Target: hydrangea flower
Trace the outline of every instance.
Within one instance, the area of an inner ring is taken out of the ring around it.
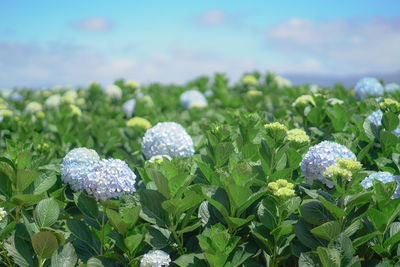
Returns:
[[[336,98],[330,98],[325,101],[328,103],[328,104],[333,106],[334,105],[339,104],[337,105],[341,105],[345,102],[341,100]]]
[[[396,113],[400,111],[400,103],[397,101],[393,99],[389,98],[385,98],[381,103],[380,101],[380,106],[381,110],[386,111],[390,111]]]
[[[366,77],[359,80],[354,89],[355,90],[355,94],[357,99],[360,100],[364,99],[368,97],[368,95],[378,96],[382,96],[383,94],[383,87],[379,81],[376,78]]]
[[[0,111],[0,116],[5,117],[10,117],[14,114],[13,113],[12,111],[8,109],[5,109]]]
[[[117,159],[103,159],[94,164],[94,165],[87,174],[87,178],[85,182],[84,187],[89,194],[93,194],[96,199],[99,200],[105,201],[111,198],[119,198],[123,194],[128,194],[132,193],[136,191],[135,186],[135,182],[136,176],[125,162],[121,160]]]
[[[382,124],[383,113],[381,110],[377,110],[377,111],[371,113],[366,119],[367,120],[371,121],[376,127],[380,127]],[[391,132],[398,137],[400,137],[400,124],[396,129]],[[399,118],[400,120],[400,115]]]
[[[64,103],[69,104],[73,104],[75,103],[77,98],[78,98],[78,95],[76,91],[74,90],[68,90],[61,98],[61,102]]]
[[[244,75],[242,79],[242,83],[248,85],[256,85],[258,84],[258,80],[253,75],[247,74],[248,75]]]
[[[253,97],[260,97],[264,94],[260,91],[256,90],[248,90],[246,94],[247,96],[252,98]]]
[[[24,99],[22,95],[18,93],[15,92],[11,94],[10,99],[11,100],[17,102],[22,101]]]
[[[381,172],[375,172],[371,174],[362,181],[361,184],[365,189],[367,189],[373,186],[373,180],[378,180],[384,183],[386,183],[396,181],[398,185],[397,186],[396,190],[393,195],[392,198],[396,198],[400,197],[400,176],[391,174],[390,172],[385,172],[379,171]]]
[[[292,85],[291,81],[288,79],[284,78],[280,76],[275,76],[274,79],[275,83],[277,84],[278,88],[291,87]]]
[[[288,197],[293,196],[295,195],[295,191],[292,189],[294,188],[294,184],[290,183],[286,180],[282,179],[278,179],[278,180],[274,182],[270,182],[268,185],[268,188],[272,190],[272,191],[275,196],[284,197]]]
[[[72,116],[76,116],[80,117],[82,114],[82,113],[80,109],[80,108],[73,104],[70,105],[71,114]]]
[[[42,111],[42,105],[40,103],[36,102],[32,102],[28,104],[25,109],[26,111],[32,114],[37,113],[37,112]]]
[[[79,148],[76,148],[72,150],[64,157],[63,162],[63,168],[61,173],[61,177],[64,182],[71,185],[71,187],[74,191],[78,191],[83,190],[87,178],[87,174],[96,162],[98,162],[100,159],[98,155],[94,150],[83,147]]]
[[[140,262],[140,267],[156,267],[169,266],[169,265],[171,261],[170,256],[165,252],[161,250],[152,250],[150,251],[144,255]]]
[[[187,109],[189,109],[193,107],[206,107],[208,104],[207,100],[201,92],[197,90],[188,90],[181,94],[180,99],[180,103]]]
[[[319,180],[324,183],[331,188],[334,186],[333,182],[325,178],[323,174],[328,167],[337,163],[337,158],[350,158],[355,160],[356,158],[355,154],[346,147],[337,143],[328,141],[324,141],[320,143],[311,147],[306,154],[300,164],[301,169],[307,181],[312,184],[313,180]]]
[[[394,93],[392,92],[400,91],[400,85],[396,83],[389,83],[385,85],[385,91],[389,93]]]
[[[147,130],[143,138],[141,145],[143,153],[146,159],[150,159],[154,156],[161,155],[167,155],[172,158],[181,157],[189,157],[194,154],[194,149],[193,142],[191,138],[186,131],[181,125],[174,122],[163,122],[157,124],[152,128]]]
[[[303,107],[309,105],[307,104],[312,104],[314,107],[316,104],[314,100],[313,96],[309,95],[302,95],[296,99],[292,105],[294,107]]]
[[[134,113],[135,108],[136,104],[136,100],[135,99],[131,99],[127,101],[123,104],[123,110],[128,118],[132,117],[132,116]]]
[[[3,209],[5,208],[0,207],[0,221],[1,221],[7,216],[7,212]]]
[[[52,108],[56,108],[60,105],[61,101],[61,96],[57,94],[56,94],[54,95],[53,95],[47,98],[44,105],[47,107]]]
[[[286,126],[278,122],[272,122],[274,123],[269,123],[264,125],[264,129],[265,128],[267,133],[271,136],[277,140],[284,138],[286,135],[288,130]]]
[[[134,117],[126,122],[126,126],[129,127],[137,127],[145,129],[150,129],[152,126],[150,122],[146,119],[141,117]]]
[[[209,89],[210,90],[208,90],[203,94],[207,97],[211,97],[215,94],[214,93],[213,91]]]
[[[302,143],[308,143],[310,140],[309,136],[308,136],[304,130],[300,129],[292,129],[287,132],[287,136],[288,140],[293,142],[301,144]]]
[[[173,159],[170,156],[166,155],[158,155],[151,157],[149,160],[149,162],[153,163],[157,163],[159,164],[163,162],[165,160],[163,159],[168,159],[169,161]]]
[[[125,84],[126,86],[131,88],[135,89],[140,87],[140,84],[138,82],[131,80],[129,82],[128,80]]]
[[[122,95],[122,91],[121,88],[116,85],[112,84],[114,85],[110,85],[105,89],[104,93],[109,97],[114,100],[116,100],[121,99]]]

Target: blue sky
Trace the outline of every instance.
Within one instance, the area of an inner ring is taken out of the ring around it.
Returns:
[[[17,0],[13,1],[0,0],[0,87],[26,86],[81,85],[96,80],[106,84],[118,78],[132,79],[143,83],[156,81],[180,83],[204,74],[210,75],[215,72],[226,72],[233,80],[238,79],[243,72],[257,70],[264,72],[268,70],[282,74],[361,75],[368,73],[391,73],[400,71],[400,3],[396,1],[195,1],[38,1]]]

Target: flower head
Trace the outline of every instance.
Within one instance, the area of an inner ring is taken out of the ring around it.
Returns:
[[[33,114],[38,112],[41,111],[42,111],[42,105],[40,103],[36,102],[31,102],[26,106],[25,110],[29,113]]]
[[[75,103],[78,96],[77,92],[74,90],[68,90],[61,98],[61,103],[68,104],[73,104]]]
[[[385,98],[380,104],[380,106],[381,110],[385,111],[389,111],[394,112],[396,113],[400,111],[400,103],[397,101],[390,98]]]
[[[149,162],[154,163],[161,164],[164,160],[165,159],[169,160],[169,161],[173,159],[170,156],[166,155],[158,155],[151,157],[149,160]]]
[[[10,99],[11,100],[17,102],[21,101],[25,98],[20,94],[15,92],[11,94]]]
[[[291,87],[292,85],[291,81],[288,79],[284,78],[280,76],[276,76],[275,75],[274,80],[278,87],[279,88]]]
[[[381,109],[370,114],[366,119],[367,120],[371,121],[376,127],[380,127],[382,125],[383,111],[382,113]],[[392,131],[392,132],[395,136],[400,137],[400,124],[396,129]],[[399,118],[400,120],[400,116],[399,114]]]
[[[314,107],[316,104],[313,97],[310,95],[303,95],[299,97],[298,97],[292,105],[294,107],[304,107],[310,105],[308,104],[312,104]]]
[[[128,80],[125,84],[126,86],[131,88],[135,89],[140,87],[140,84],[138,82],[131,80],[129,82]]]
[[[147,120],[145,118],[139,117],[134,117],[126,122],[126,126],[129,127],[136,127],[144,129],[148,129],[152,127],[151,123]]]
[[[269,123],[264,125],[264,127],[266,130],[268,134],[277,139],[281,139],[282,138],[287,134],[287,127],[284,125],[278,122],[272,122],[274,123]]]
[[[180,102],[182,106],[183,106],[187,109],[189,109],[193,107],[206,107],[208,104],[207,100],[201,92],[197,90],[188,90],[181,94],[180,98]]]
[[[346,147],[337,143],[328,141],[324,141],[320,143],[311,147],[306,154],[300,164],[301,169],[306,179],[311,183],[315,180],[319,180],[326,184],[327,186],[331,188],[334,186],[333,182],[325,178],[323,174],[328,167],[337,163],[337,158],[350,158],[355,160],[356,158],[355,154]]]
[[[208,90],[203,94],[207,97],[211,97],[215,94],[214,93],[213,91],[209,89],[210,90]]]
[[[136,104],[136,100],[135,99],[131,99],[127,101],[123,104],[123,110],[128,118],[132,117],[132,116],[134,113],[135,108]]]
[[[7,212],[3,209],[5,208],[0,207],[0,221],[1,221],[7,216]]]
[[[182,158],[189,157],[194,153],[194,149],[193,142],[191,138],[186,131],[181,125],[174,122],[163,122],[159,123],[152,128],[147,130],[144,136],[141,144],[143,153],[147,160],[154,156],[159,155],[167,155],[171,157],[171,158],[182,157]]]
[[[308,143],[310,140],[309,136],[308,136],[304,130],[300,129],[292,129],[287,132],[287,136],[288,140],[293,142],[301,144],[302,143]]]
[[[170,257],[166,252],[159,250],[152,250],[150,251],[144,255],[140,262],[140,267],[158,267],[169,266],[169,265],[171,261]]]
[[[255,90],[252,89],[252,90],[247,91],[246,95],[251,98],[261,97],[264,94],[261,91]]]
[[[347,180],[350,180],[352,176],[352,174],[350,170],[340,167],[339,164],[334,164],[328,167],[327,167],[323,174],[324,174],[325,177],[332,178],[337,175]]]
[[[356,161],[352,158],[338,158],[337,161],[339,167],[346,169],[350,171],[354,171],[359,170],[362,168],[362,164],[360,162]]]
[[[377,96],[382,96],[383,94],[383,87],[379,81],[376,78],[366,77],[359,80],[354,89],[355,90],[355,94],[357,99],[360,100],[364,99],[368,97],[368,95]]]
[[[14,114],[13,113],[12,111],[8,109],[5,109],[0,111],[0,116],[5,117],[10,117]]]
[[[387,172],[383,172],[379,171],[381,172],[375,172],[371,174],[362,181],[361,184],[365,189],[367,189],[373,186],[373,180],[378,180],[384,183],[392,182],[395,181],[397,182],[397,186],[396,190],[393,195],[392,198],[396,198],[400,197],[400,176],[391,174],[392,173]]]
[[[64,183],[70,184],[72,189],[75,191],[79,191],[84,189],[84,185],[87,178],[87,174],[93,165],[100,160],[99,156],[94,150],[83,147],[79,148],[76,148],[72,150],[64,157],[63,162],[63,168],[61,173],[61,177]]]
[[[71,115],[74,116],[78,116],[78,117],[82,115],[82,113],[80,109],[80,108],[73,104],[71,104],[70,107],[71,111]]]
[[[118,159],[103,159],[94,164],[94,165],[87,174],[87,178],[84,184],[84,188],[89,194],[93,194],[96,199],[99,200],[105,201],[111,198],[119,198],[123,194],[128,194],[132,193],[136,191],[135,186],[135,182],[136,176],[125,162]]]
[[[51,95],[51,96],[47,98],[44,105],[47,107],[54,108],[56,108],[60,105],[61,101],[61,96],[57,94],[53,95]]]
[[[105,89],[104,93],[109,97],[114,100],[116,100],[121,99],[122,95],[122,91],[121,88],[116,85],[112,84],[114,85],[110,85]]]
[[[336,98],[330,98],[325,101],[328,103],[328,104],[333,106],[337,104],[340,105],[341,105],[345,102],[341,100]]]
[[[258,84],[258,80],[253,75],[247,74],[248,75],[244,75],[242,79],[242,83],[248,85],[256,85]]]
[[[400,85],[396,83],[389,83],[385,85],[385,91],[389,93],[394,93],[392,92],[400,91]]]
[[[274,182],[270,182],[268,185],[268,188],[272,190],[273,194],[280,197],[287,197],[294,196],[295,194],[294,188],[294,184],[290,183],[286,180],[282,179],[278,179],[278,180]]]

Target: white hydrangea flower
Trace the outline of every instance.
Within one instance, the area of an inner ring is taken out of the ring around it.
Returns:
[[[61,96],[57,94],[53,95],[51,95],[51,96],[47,98],[44,104],[47,107],[51,108],[55,108],[59,107],[59,106],[61,102]]]
[[[154,156],[161,155],[167,155],[171,157],[171,158],[182,157],[182,158],[189,157],[194,154],[194,149],[193,142],[190,136],[186,131],[181,125],[174,122],[164,122],[156,124],[153,128],[147,130],[143,138],[141,145],[143,153],[146,159],[150,159]]]
[[[165,252],[161,250],[152,250],[150,251],[144,255],[140,262],[140,267],[158,267],[169,266],[169,265],[171,261],[170,256]]]
[[[197,90],[188,90],[181,94],[180,99],[180,103],[187,109],[189,109],[193,107],[206,107],[208,104],[207,100],[201,92]]]
[[[136,104],[136,100],[134,99],[133,99],[126,101],[123,105],[123,109],[127,117],[129,118],[133,116]]]
[[[64,157],[63,162],[63,168],[61,173],[61,177],[64,183],[70,184],[71,188],[75,191],[80,191],[84,189],[85,182],[87,178],[88,173],[95,163],[101,160],[96,151],[83,147],[79,148],[76,148],[72,150]]]
[[[36,102],[32,102],[28,104],[25,109],[26,109],[26,111],[32,114],[36,113],[40,111],[42,111],[42,105],[40,103]]]
[[[275,76],[274,79],[275,82],[278,86],[278,88],[291,87],[292,85],[291,81],[290,80],[280,76]]]
[[[7,212],[3,209],[5,208],[0,207],[0,221],[1,221],[7,216]]]
[[[320,143],[311,147],[306,154],[300,164],[301,169],[305,177],[311,184],[315,180],[319,180],[326,184],[328,187],[333,188],[334,185],[333,182],[325,178],[323,174],[328,167],[337,163],[337,158],[350,158],[356,160],[356,157],[354,153],[346,147],[337,143],[328,141],[324,141]]]
[[[112,84],[114,85],[110,85],[105,89],[104,93],[109,97],[112,99],[116,100],[121,99],[122,95],[122,91],[121,88],[116,85]]]
[[[104,159],[97,162],[90,170],[87,174],[87,179],[86,179],[84,187],[89,194],[93,194],[96,199],[99,200],[105,201],[111,198],[119,198],[123,194],[130,194],[136,191],[135,186],[135,182],[136,176],[125,162],[121,160],[117,159]]]

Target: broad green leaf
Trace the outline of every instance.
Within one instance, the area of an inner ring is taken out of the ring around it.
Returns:
[[[90,196],[83,192],[76,192],[78,193],[74,193],[74,200],[75,204],[83,214],[97,220],[98,218],[98,212],[99,214],[97,202],[92,196]]]
[[[216,165],[218,167],[220,167],[226,163],[231,155],[234,151],[233,143],[225,142],[217,145],[214,152],[215,153]]]
[[[134,234],[129,236],[124,239],[124,243],[125,245],[129,250],[132,253],[138,248],[141,243],[143,239],[143,235],[141,234]]]
[[[40,228],[45,227],[49,227],[53,225],[57,221],[59,214],[59,207],[57,203],[54,199],[50,198],[49,199],[45,199],[40,201],[36,207],[33,214],[36,223]]]
[[[44,232],[39,232],[35,234],[31,237],[32,241],[32,245],[37,255],[43,259],[51,258],[53,254],[58,248],[58,243],[56,238],[53,233],[52,234],[49,230]]]
[[[30,170],[18,169],[17,174],[17,191],[18,193],[22,193],[39,175],[39,173],[33,170]]]
[[[72,244],[68,243],[65,245],[55,253],[53,255],[51,259],[51,266],[54,267],[74,267],[77,261],[77,256],[75,252],[75,250]]]
[[[341,228],[340,224],[336,221],[331,221],[323,224],[312,229],[311,232],[319,237],[323,238],[329,241],[337,237],[340,233]]]
[[[324,206],[338,219],[343,217],[346,216],[346,212],[333,203],[332,203],[324,198],[320,196],[319,195],[319,199]]]
[[[67,219],[66,221],[66,225],[67,227],[74,237],[86,243],[91,245],[93,240],[92,238],[92,234],[89,228],[86,224],[81,221],[80,221],[73,219]]]
[[[318,247],[317,250],[318,255],[324,267],[339,267],[341,266],[340,255],[338,251],[334,249],[331,249],[323,247]]]
[[[300,210],[302,217],[305,221],[314,225],[320,225],[324,223],[329,221],[334,220],[334,218],[327,208],[325,208],[323,204],[319,201],[313,200],[307,200],[302,203]]]
[[[44,173],[41,173],[38,177],[38,178],[34,180],[34,188],[32,193],[38,195],[36,194],[41,194],[45,192],[49,189],[56,183],[57,179],[57,177],[55,173],[48,174]]]

